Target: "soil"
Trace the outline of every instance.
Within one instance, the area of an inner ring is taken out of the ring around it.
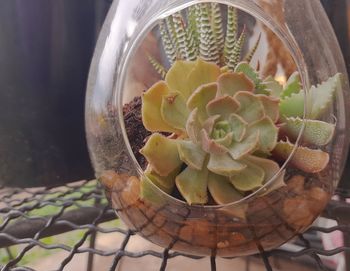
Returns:
[[[142,101],[140,96],[133,99],[130,103],[124,105],[123,110],[125,125],[126,130],[128,137],[132,142],[131,146],[134,154],[138,162],[143,169],[145,169],[147,165],[146,159],[141,155],[139,151],[144,146],[146,138],[152,134],[144,128],[142,121],[142,116],[141,111]]]

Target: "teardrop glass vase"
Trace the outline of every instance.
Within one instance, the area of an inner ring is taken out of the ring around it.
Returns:
[[[99,39],[91,68],[86,99],[86,128],[91,159],[97,176],[104,186],[111,205],[127,226],[149,240],[161,246],[196,255],[243,256],[275,248],[307,229],[323,210],[333,194],[341,175],[348,149],[348,123],[349,93],[347,76],[343,59],[333,31],[319,0],[289,0],[282,1],[254,0],[190,1],[184,0],[114,1]]]

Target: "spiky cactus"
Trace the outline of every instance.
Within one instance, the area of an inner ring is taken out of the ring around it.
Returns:
[[[159,23],[159,28],[162,39],[164,50],[171,65],[177,60],[183,60],[194,61],[199,57],[203,60],[213,62],[223,67],[226,66],[233,71],[235,67],[242,58],[242,53],[245,42],[245,38],[246,34],[244,28],[240,34],[238,32],[238,21],[237,10],[232,7],[228,7],[227,15],[226,36],[224,32],[223,15],[219,4],[215,3],[202,3],[190,7],[186,12],[178,13],[168,17]],[[164,79],[164,75],[163,71],[167,69],[159,65],[158,61],[154,60],[150,62]],[[250,62],[258,46],[260,39],[258,41],[244,59],[248,62]]]
[[[145,128],[153,133],[147,141],[141,152],[149,163],[144,176],[166,193],[171,194],[176,187],[188,204],[206,204],[210,197],[218,204],[225,204],[238,200],[261,187],[275,175],[280,173],[275,185],[269,189],[276,189],[284,185],[284,174],[276,160],[284,161],[295,151],[290,163],[298,169],[308,173],[319,173],[328,166],[329,154],[320,148],[332,141],[335,125],[320,120],[331,104],[341,78],[338,74],[319,86],[313,87],[307,92],[302,90],[298,73],[293,74],[284,87],[272,77],[261,79],[257,71],[249,64],[260,42],[260,36],[251,50],[245,57],[246,62],[240,62],[245,41],[245,29],[238,36],[237,29],[237,10],[228,6],[227,32],[225,38],[218,4],[199,4],[189,8],[187,17],[183,17],[181,12],[169,17],[159,24],[165,50],[172,66],[168,71],[154,59],[150,57],[151,62],[164,79],[151,87],[142,95],[142,118]],[[141,192],[144,197],[152,196],[144,179],[141,184]],[[295,147],[295,142],[303,129],[303,146]],[[305,107],[307,120],[303,120]],[[171,133],[168,137],[163,133]]]

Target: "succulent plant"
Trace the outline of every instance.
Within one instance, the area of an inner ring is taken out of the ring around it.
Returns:
[[[201,3],[189,7],[186,11],[178,12],[173,15],[166,18],[159,23],[159,29],[163,44],[164,50],[171,66],[178,60],[195,61],[198,57],[205,61],[216,63],[219,66],[233,71],[237,65],[241,60],[246,39],[246,31],[245,26],[239,33],[237,9],[233,7],[227,7],[227,23],[225,28],[223,21],[223,15],[219,3]],[[164,80],[167,69],[151,56],[149,56],[150,63],[161,76]],[[261,36],[259,36],[254,45],[243,58],[244,61],[249,63],[252,59],[259,45]],[[226,34],[224,33],[226,28]]]
[[[215,4],[199,4],[190,7],[185,17],[180,12],[165,19],[159,26],[163,41],[164,49],[172,66],[167,70],[150,56],[151,63],[159,72],[165,80],[157,82],[142,95],[142,120],[146,129],[152,133],[141,152],[149,164],[145,172],[145,177],[166,193],[171,194],[176,187],[188,204],[207,204],[211,197],[217,204],[224,204],[240,200],[248,193],[255,192],[276,175],[275,185],[271,186],[265,193],[283,186],[285,173],[276,161],[286,161],[294,151],[290,163],[296,168],[307,173],[319,173],[327,167],[329,159],[328,153],[320,149],[327,145],[333,137],[335,125],[321,120],[325,113],[332,104],[333,98],[341,80],[339,73],[322,84],[307,91],[302,90],[298,73],[293,74],[284,86],[271,77],[261,79],[257,71],[249,64],[259,44],[260,38],[244,59],[240,63],[245,37],[245,30],[238,36],[237,31],[237,10],[228,6],[227,32],[224,36],[219,6]],[[141,191],[143,198],[152,197],[147,181],[141,181]],[[295,146],[302,131],[301,146]]]
[[[194,61],[176,61],[166,75],[165,80],[157,83],[144,93],[143,98],[142,114],[144,127],[153,133],[141,151],[149,163],[145,175],[162,190],[170,194],[176,185],[183,198],[190,204],[206,204],[209,198],[208,191],[216,203],[223,204],[241,199],[246,193],[258,189],[280,171],[280,165],[273,160],[274,156],[285,161],[295,149],[293,144],[303,128],[303,143],[313,146],[323,146],[329,143],[333,136],[335,125],[318,120],[302,119],[304,115],[305,93],[301,90],[299,78],[295,73],[284,88],[270,77],[262,81],[255,70],[245,62],[238,63],[234,71],[224,72],[214,63],[198,59]],[[316,173],[321,171],[328,165],[329,154],[319,149],[311,149],[305,146],[299,146],[290,162],[296,167],[308,173]],[[337,74],[320,86],[311,88],[307,95],[312,99],[308,110],[313,118],[319,118],[330,104],[340,78]],[[278,185],[283,185],[283,171],[279,176]],[[163,135],[164,132],[173,134],[169,137]],[[288,141],[277,141],[285,136]],[[262,91],[260,85],[265,86]]]
[[[255,153],[268,156],[277,144],[278,129],[276,123],[279,119],[279,99],[262,94],[255,94],[255,83],[242,72],[220,72],[220,67],[215,64],[198,59],[197,61],[176,61],[166,76],[166,80],[157,83],[143,95],[143,105],[142,112],[144,125],[149,131],[174,133],[174,138],[168,138],[158,133],[154,133],[148,140],[141,152],[146,158],[149,164],[149,168],[146,174],[152,180],[156,179],[165,192],[170,192],[175,181],[179,191],[189,204],[205,204],[208,200],[207,189],[218,204],[231,202],[242,197],[244,192],[255,190],[262,186],[271,176],[279,171],[279,165],[274,161],[257,156]],[[243,63],[237,66],[237,71],[242,66],[247,64]],[[180,171],[185,164],[185,169]]]

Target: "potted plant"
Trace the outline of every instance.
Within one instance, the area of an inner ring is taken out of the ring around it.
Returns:
[[[273,249],[306,229],[321,212],[330,198],[338,179],[334,173],[341,170],[341,163],[334,157],[344,155],[338,148],[348,143],[338,132],[345,122],[343,93],[345,89],[342,66],[334,72],[328,67],[322,67],[328,77],[318,77],[314,86],[309,86],[307,74],[314,71],[310,65],[305,69],[305,61],[314,54],[297,55],[298,49],[306,46],[300,39],[299,32],[294,33],[297,44],[292,43],[289,35],[282,26],[281,18],[273,20],[262,8],[251,3],[226,5],[214,2],[184,6],[169,14],[160,8],[145,15],[167,14],[151,23],[154,36],[159,38],[159,55],[148,53],[139,46],[145,35],[137,35],[127,57],[120,62],[125,65],[121,71],[116,65],[117,74],[115,98],[108,99],[109,104],[96,110],[96,99],[89,100],[95,107],[87,119],[90,128],[88,138],[95,168],[113,206],[126,224],[148,239],[160,245],[194,254],[232,256],[252,254],[262,249]],[[264,61],[257,52],[267,44],[265,27],[282,41],[281,45],[299,70],[291,74],[262,76],[262,66],[269,61],[269,53]],[[132,73],[147,75],[151,67],[158,72],[158,79],[143,84],[132,103],[128,101],[128,95],[136,89]],[[238,23],[241,17],[246,23],[251,17],[241,11],[249,11],[264,27],[254,26],[255,35],[245,26]],[[140,50],[150,63],[147,73],[137,65]],[[282,17],[287,25],[289,16],[281,9]],[[103,64],[103,53],[94,60]],[[117,20],[118,8],[111,18]],[[171,9],[168,3],[159,6]],[[147,23],[140,20],[140,24],[147,28]],[[272,26],[266,18],[274,21]]]

